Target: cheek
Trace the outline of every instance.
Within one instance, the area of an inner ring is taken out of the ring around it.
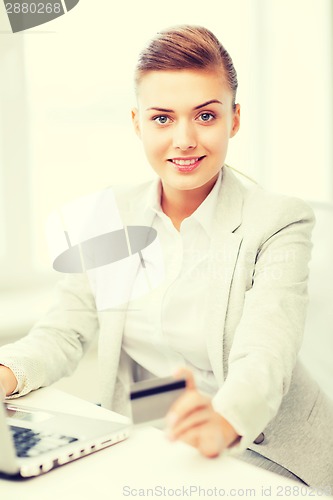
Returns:
[[[223,153],[226,149],[228,145],[228,137],[226,131],[222,129],[216,128],[218,129],[208,131],[204,134],[202,134],[201,138],[202,144],[214,154],[218,154]]]
[[[169,142],[166,134],[160,133],[155,133],[158,131],[152,130],[148,130],[142,137],[144,148],[146,152],[150,156],[156,156],[164,152],[168,147]]]

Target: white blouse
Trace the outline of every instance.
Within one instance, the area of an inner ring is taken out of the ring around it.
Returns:
[[[206,262],[211,239],[212,223],[222,176],[221,171],[218,179],[208,196],[191,216],[183,220],[179,232],[173,225],[170,219],[162,210],[160,204],[160,196],[161,192],[160,181],[156,182],[146,209],[152,210],[155,215],[152,227],[157,231],[163,253],[165,269],[165,278],[162,284],[141,298],[131,301],[126,317],[123,341],[123,347],[129,356],[139,364],[138,371],[135,376],[140,380],[154,376],[163,377],[173,374],[178,368],[186,366],[192,370],[198,388],[203,392],[213,395],[218,389],[209,361],[206,344],[206,326],[209,279]]]

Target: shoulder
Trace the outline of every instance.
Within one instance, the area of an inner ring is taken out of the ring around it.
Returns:
[[[271,231],[280,229],[294,223],[303,223],[312,226],[314,223],[314,214],[312,208],[303,200],[297,197],[284,195],[267,190],[263,188],[253,180],[246,177],[242,174],[234,171],[229,167],[225,170],[228,181],[236,187],[241,194],[242,202],[242,225],[249,226],[254,230],[259,227],[263,230]]]

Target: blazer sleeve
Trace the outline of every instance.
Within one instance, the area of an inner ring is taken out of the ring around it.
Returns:
[[[311,252],[311,234],[314,223],[314,216],[310,207],[300,200],[291,198],[279,198],[276,202],[265,207],[259,207],[263,214],[259,216],[257,210],[245,220],[244,245],[251,241],[247,255],[255,254],[252,266],[252,285],[245,293],[242,313],[235,331],[228,360],[228,372],[225,382],[213,399],[213,407],[228,420],[242,437],[231,453],[240,453],[251,444],[277,413],[284,396],[288,391],[298,352],[301,345],[304,328],[308,298],[307,294],[308,268]],[[262,235],[254,243],[251,234],[259,234],[258,226]]]
[[[67,276],[59,282],[56,291],[56,300],[53,306],[43,319],[38,322],[26,336],[16,342],[0,347],[0,364],[9,367],[18,379],[18,383],[14,397],[21,396],[33,390],[50,384],[65,376],[70,375],[75,369],[91,341],[98,330],[98,321],[94,299],[90,289],[89,282],[84,274],[73,274]]]

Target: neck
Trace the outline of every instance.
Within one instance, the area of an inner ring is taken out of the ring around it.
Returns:
[[[181,222],[186,218],[193,214],[205,199],[213,188],[218,177],[217,175],[203,186],[194,189],[186,190],[179,190],[168,185],[162,184],[161,206],[163,211],[171,220],[176,228],[179,229]]]

